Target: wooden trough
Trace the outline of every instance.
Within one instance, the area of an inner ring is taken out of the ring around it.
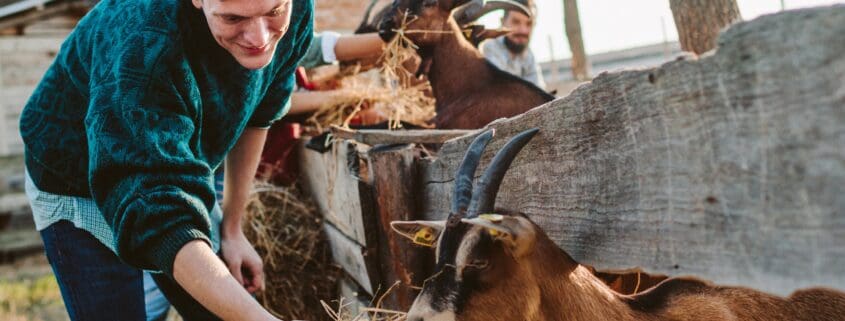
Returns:
[[[537,127],[542,130],[514,162],[502,185],[497,205],[526,212],[559,245],[578,260],[605,270],[641,267],[646,271],[671,275],[693,275],[722,284],[741,285],[783,295],[803,287],[822,285],[845,291],[845,197],[841,196],[845,180],[845,19],[845,5],[785,12],[734,25],[720,36],[718,51],[696,58],[681,59],[656,68],[602,74],[569,95],[516,117],[491,123],[498,133],[481,162],[483,168],[505,139],[526,128]],[[430,250],[412,247],[388,231],[391,220],[442,219],[448,214],[453,173],[475,132],[445,142],[434,157],[414,142],[436,143],[463,132],[393,133],[361,132],[337,134],[352,139],[336,141],[332,152],[321,154],[305,149],[300,153],[306,180],[328,222],[326,226],[336,258],[358,288],[346,290],[377,296],[397,281],[403,283],[387,299],[389,308],[408,308],[432,260]]]

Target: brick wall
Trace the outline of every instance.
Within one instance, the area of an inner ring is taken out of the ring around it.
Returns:
[[[346,33],[351,33],[360,23],[363,18],[364,13],[371,0],[316,0],[315,21],[315,27],[317,31],[330,30]],[[374,14],[376,11],[391,2],[390,0],[380,0],[373,11]]]

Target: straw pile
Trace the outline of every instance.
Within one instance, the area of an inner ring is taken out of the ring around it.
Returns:
[[[322,220],[315,207],[298,187],[281,187],[257,182],[248,206],[245,233],[263,259],[266,278],[266,290],[258,296],[263,305],[278,317],[286,320],[301,319],[314,321],[321,320],[331,320],[324,312],[321,300],[336,297],[336,282],[341,270],[332,261],[331,254],[321,228]]]
[[[400,31],[397,37],[387,44],[378,62],[382,67],[376,71],[364,73],[355,70],[341,81],[341,87],[349,93],[324,105],[306,122],[321,131],[333,125],[348,127],[352,119],[368,109],[368,113],[380,115],[388,120],[391,129],[401,128],[400,122],[406,122],[422,127],[432,127],[429,122],[435,115],[435,99],[429,95],[431,88],[427,80],[422,82],[415,79],[414,73],[419,59],[414,51],[415,45]],[[407,25],[405,21],[399,30],[404,30]]]

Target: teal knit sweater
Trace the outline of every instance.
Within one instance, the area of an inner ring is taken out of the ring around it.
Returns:
[[[63,44],[58,55],[23,110],[19,127],[25,144],[27,170],[39,190],[56,194],[92,198],[113,230],[117,255],[132,266],[172,273],[172,265],[178,250],[187,242],[198,239],[208,241],[210,226],[208,215],[215,202],[212,175],[246,127],[267,127],[287,111],[294,84],[294,71],[300,58],[308,48],[312,38],[313,0],[295,0],[289,29],[277,47],[274,59],[268,67],[252,71],[244,68],[212,38],[204,15],[187,0],[104,0],[85,16]]]

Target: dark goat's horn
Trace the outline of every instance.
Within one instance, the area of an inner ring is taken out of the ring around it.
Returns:
[[[458,24],[461,26],[471,23],[483,16],[495,10],[512,10],[521,12],[529,17],[533,16],[531,10],[525,6],[517,2],[510,0],[489,0],[485,1],[475,0],[457,9],[453,12],[453,16]]]
[[[492,138],[495,131],[491,129],[484,132],[477,136],[470,145],[455,175],[451,212],[450,214],[454,214],[461,213],[466,210],[471,200],[472,194],[472,185],[475,172],[480,160],[481,156],[487,145]]]
[[[497,194],[501,183],[512,161],[521,150],[535,135],[540,130],[536,128],[524,131],[513,137],[495,156],[475,187],[469,207],[467,217],[471,218],[481,214],[493,212]]]

